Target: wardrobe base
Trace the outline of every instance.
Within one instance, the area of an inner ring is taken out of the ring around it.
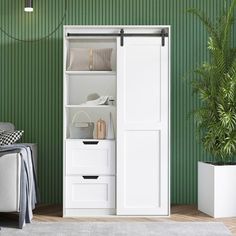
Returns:
[[[101,216],[112,215],[116,215],[116,209],[63,209],[63,217],[73,217],[90,216]]]

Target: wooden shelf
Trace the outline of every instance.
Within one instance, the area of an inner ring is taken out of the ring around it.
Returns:
[[[94,106],[90,105],[92,106],[88,105],[67,105],[64,107],[69,108],[115,108],[115,106],[111,105],[100,105]]]
[[[116,71],[65,71],[66,74],[71,75],[90,75],[88,76],[97,75],[103,75],[110,76],[114,76],[116,75]]]

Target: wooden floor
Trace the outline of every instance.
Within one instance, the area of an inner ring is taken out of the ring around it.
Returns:
[[[223,222],[235,236],[236,236],[236,218],[229,218],[215,219],[208,216],[198,211],[196,206],[190,205],[173,205],[171,209],[171,216],[166,218],[152,217],[118,217],[120,216],[102,217],[99,218],[95,217],[90,217],[68,218],[62,218],[62,207],[59,205],[40,205],[34,212],[34,220],[42,222],[64,222],[68,221],[73,222],[84,222],[88,221],[105,222],[117,221],[122,222],[132,221],[139,222],[157,222],[164,221],[193,222]],[[12,220],[17,220],[17,216],[12,214],[0,214],[0,220],[5,220],[10,218]]]

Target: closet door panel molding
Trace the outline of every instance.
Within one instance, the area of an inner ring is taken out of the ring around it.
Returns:
[[[117,214],[122,215],[169,215],[169,208],[168,168],[169,142],[168,135],[169,113],[168,72],[168,41],[163,48],[160,37],[133,37],[131,38],[125,38],[124,47],[118,46],[117,53],[117,96],[118,100],[117,105],[117,196]],[[119,38],[117,45],[119,45]]]

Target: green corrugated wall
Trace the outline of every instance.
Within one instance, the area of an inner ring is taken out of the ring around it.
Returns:
[[[198,104],[187,82],[181,78],[207,57],[206,48],[207,35],[201,24],[192,16],[185,13],[186,9],[196,7],[205,10],[211,19],[216,18],[223,9],[226,1],[220,0],[67,0],[68,10],[63,24],[72,25],[151,25],[171,25],[171,148],[171,203],[196,203],[197,197],[196,181],[197,171],[197,159],[206,157],[195,137],[193,120],[188,114]],[[25,130],[24,141],[38,143],[39,156],[38,161],[38,174],[42,203],[62,203],[62,115],[63,51],[62,25],[58,30],[47,39],[38,42],[30,43],[21,42],[11,39],[5,34],[0,31],[0,121],[12,121],[18,129]],[[36,39],[44,36],[57,27],[64,13],[65,5],[65,0],[34,0],[34,13],[24,13],[24,0],[0,0],[0,27],[14,37],[22,39]]]

